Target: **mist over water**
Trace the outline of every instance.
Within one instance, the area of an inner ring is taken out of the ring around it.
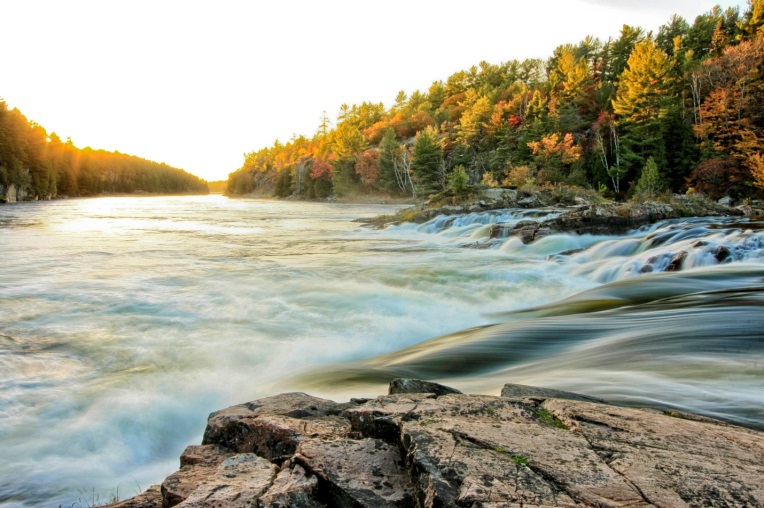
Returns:
[[[104,501],[118,487],[120,497],[132,496],[174,471],[184,446],[200,442],[207,413],[233,404],[289,390],[302,390],[339,400],[382,393],[390,375],[415,374],[448,381],[459,389],[496,394],[504,382],[530,382],[583,391],[633,403],[680,401],[677,406],[760,427],[764,362],[761,319],[764,238],[757,221],[705,220],[673,221],[619,237],[555,235],[526,246],[515,239],[489,239],[490,223],[544,218],[557,212],[511,210],[436,219],[423,225],[405,224],[378,231],[362,226],[354,219],[392,213],[395,207],[231,199],[208,197],[103,198],[0,206],[0,451],[0,504],[7,506],[79,506],[95,489]],[[681,273],[664,273],[677,253],[685,252]]]

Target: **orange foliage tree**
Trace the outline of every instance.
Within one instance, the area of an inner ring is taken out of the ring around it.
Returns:
[[[379,149],[370,149],[360,153],[355,165],[355,171],[360,176],[362,184],[368,187],[374,185],[377,181],[379,177],[379,169],[377,163],[379,155]]]

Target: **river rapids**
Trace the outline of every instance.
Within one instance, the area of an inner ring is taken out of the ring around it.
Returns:
[[[552,218],[562,210],[504,210],[435,218],[424,224],[404,224],[376,230],[354,221],[393,212],[395,207],[234,199],[206,196],[101,198],[0,206],[0,451],[0,506],[83,506],[134,495],[174,471],[184,446],[200,442],[207,413],[226,406],[286,391],[302,391],[339,400],[383,393],[390,378],[404,376],[436,380],[467,392],[497,394],[504,383],[524,383],[574,391],[625,404],[693,412],[760,429],[764,425],[764,221],[756,219],[699,218],[666,221],[618,236],[556,234],[526,245],[516,238],[491,239],[491,224]]]

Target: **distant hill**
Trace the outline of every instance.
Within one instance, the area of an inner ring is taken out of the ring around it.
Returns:
[[[0,99],[0,202],[47,199],[63,196],[87,196],[118,193],[205,194],[209,192],[206,181],[181,169],[119,152],[76,147],[69,138],[65,143],[54,133],[47,134],[45,128],[28,119],[17,109],[10,110],[5,102]]]

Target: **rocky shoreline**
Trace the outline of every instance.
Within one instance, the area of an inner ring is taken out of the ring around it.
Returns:
[[[565,192],[561,193],[550,190],[529,191],[510,189],[486,189],[477,198],[464,203],[439,206],[427,204],[402,210],[395,215],[364,219],[360,221],[375,227],[408,222],[421,224],[441,215],[454,215],[483,212],[507,208],[532,209],[550,209],[561,213],[554,218],[512,225],[499,223],[494,225],[490,236],[497,238],[518,236],[526,243],[550,234],[567,233],[606,235],[620,235],[637,228],[664,220],[687,217],[732,216],[762,216],[764,212],[758,204],[733,206],[708,200],[700,197],[674,195],[666,201],[620,202],[605,201],[587,193]]]
[[[621,407],[578,394],[520,385],[506,385],[500,396],[466,395],[448,387],[420,380],[394,380],[387,395],[338,403],[300,393],[287,393],[238,405],[210,414],[202,445],[188,447],[180,457],[180,469],[141,495],[111,506],[116,508],[203,507],[469,507],[764,506],[764,433],[685,413]]]

